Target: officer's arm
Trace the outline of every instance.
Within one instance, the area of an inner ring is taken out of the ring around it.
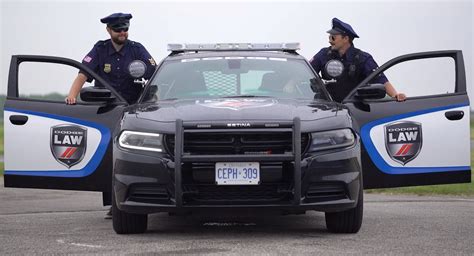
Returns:
[[[313,56],[313,58],[309,60],[310,65],[311,65],[318,75],[319,74],[322,68],[322,60],[324,56],[324,48],[317,53],[317,54]]]
[[[396,98],[397,101],[403,101],[406,99],[406,95],[403,93],[398,93],[392,84],[388,81],[384,83],[384,86],[386,90],[386,92],[390,97],[395,98]]]
[[[403,93],[398,93],[394,87],[383,73],[381,73],[371,81],[369,82],[384,84],[385,89],[387,94],[391,97],[396,99],[398,101],[403,101],[406,99],[406,95]],[[366,77],[372,73],[372,72],[378,68],[378,65],[370,54],[368,56],[363,66],[363,73],[365,77]]]
[[[68,95],[65,100],[66,104],[76,104],[76,99],[81,89],[87,80],[87,76],[82,73],[78,73],[78,74],[71,87]]]
[[[102,41],[98,41],[87,55],[86,55],[82,61],[82,64],[86,66],[95,72],[99,74],[99,67],[98,48],[104,45]],[[84,72],[85,71],[80,70],[79,73],[84,74],[82,75],[86,76],[86,81],[90,83],[91,82],[93,81],[93,78]]]

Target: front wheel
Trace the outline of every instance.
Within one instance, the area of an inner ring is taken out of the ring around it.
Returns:
[[[125,212],[120,210],[117,206],[114,192],[112,192],[112,217],[113,227],[114,231],[118,234],[131,234],[144,233],[147,228],[147,214],[134,214]]]
[[[355,208],[340,212],[326,212],[325,215],[327,229],[331,232],[338,233],[357,233],[360,229],[362,223],[363,215],[363,189],[360,189],[359,193],[358,202]]]

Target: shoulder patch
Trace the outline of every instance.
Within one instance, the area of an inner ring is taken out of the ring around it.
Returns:
[[[85,56],[83,60],[83,62],[89,63],[93,60],[92,57],[88,56]]]

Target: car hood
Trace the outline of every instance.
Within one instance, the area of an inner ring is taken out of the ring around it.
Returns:
[[[344,106],[333,102],[293,99],[285,99],[263,98],[226,98],[194,100],[177,100],[163,101],[153,104],[146,104],[140,105],[129,113],[135,114],[137,118],[163,122],[174,122],[177,118],[186,121],[213,121],[224,120],[228,121],[251,120],[293,120],[294,117],[298,117],[303,121],[320,119],[334,116]]]

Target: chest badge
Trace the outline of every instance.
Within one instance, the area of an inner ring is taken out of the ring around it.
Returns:
[[[104,72],[106,73],[110,73],[111,71],[111,64],[104,64]]]
[[[145,63],[143,61],[139,60],[133,60],[128,67],[129,74],[133,77],[136,78],[141,78],[146,72],[147,67]]]
[[[403,165],[416,158],[420,152],[422,147],[422,128],[421,124],[416,122],[405,121],[403,122],[398,122],[391,124],[385,126],[385,143],[387,151],[390,157],[395,161]]]
[[[326,73],[330,76],[334,78],[338,77],[342,74],[344,70],[344,66],[342,62],[338,60],[331,60],[327,62],[325,66]]]

